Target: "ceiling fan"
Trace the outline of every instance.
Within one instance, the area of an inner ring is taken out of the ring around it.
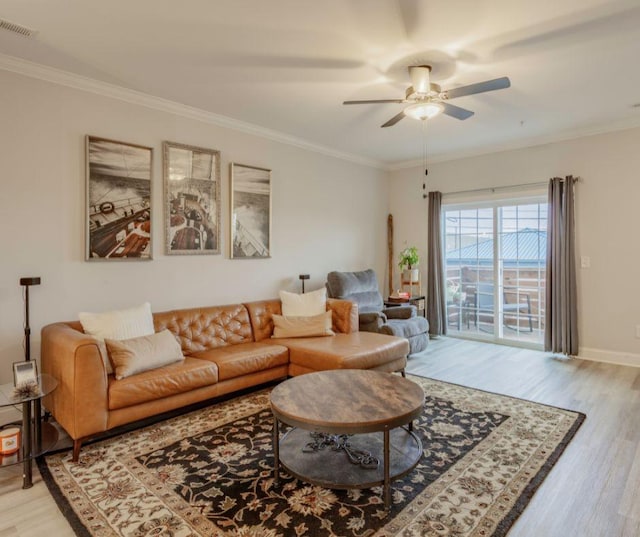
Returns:
[[[439,85],[430,82],[431,65],[420,65],[408,67],[412,83],[406,90],[404,99],[360,100],[343,102],[344,105],[382,103],[393,103],[410,104],[403,111],[393,117],[381,126],[383,128],[393,126],[406,116],[421,120],[429,119],[441,113],[462,120],[469,119],[475,112],[450,104],[446,101],[459,97],[491,91],[502,89],[510,87],[510,81],[508,77],[504,77],[477,83],[448,90],[442,90]]]

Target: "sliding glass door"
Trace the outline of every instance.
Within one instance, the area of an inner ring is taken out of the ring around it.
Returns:
[[[447,314],[448,330],[451,335],[522,344],[542,345],[544,336],[544,299],[546,256],[547,202],[538,197],[530,200],[504,201],[473,205],[455,206],[447,205],[443,206],[447,300]]]

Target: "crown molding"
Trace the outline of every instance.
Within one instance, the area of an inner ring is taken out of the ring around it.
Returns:
[[[384,162],[340,151],[280,132],[193,107],[138,91],[126,88],[12,56],[0,53],[0,69],[37,79],[137,105],[202,122],[260,137],[357,164],[384,170],[386,166]]]
[[[533,147],[608,133],[636,128],[640,127],[640,116],[615,122],[596,125],[584,128],[568,130],[542,136],[529,138],[484,148],[436,155],[429,157],[429,163],[438,163],[468,158]],[[394,171],[423,166],[423,161],[418,159],[389,164],[385,167],[385,171]]]
[[[390,172],[422,166],[422,160],[418,159],[390,163],[344,152],[277,131],[148,94],[76,74],[13,56],[0,53],[0,69],[41,80],[171,114],[241,132],[357,164]],[[472,150],[438,154],[429,158],[429,163],[438,163],[474,157],[537,146],[601,134],[640,127],[640,116],[616,122],[569,130],[542,136],[529,138]]]

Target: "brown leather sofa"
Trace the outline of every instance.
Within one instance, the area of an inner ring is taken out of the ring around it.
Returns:
[[[272,339],[273,327],[272,314],[281,314],[281,302],[275,300],[153,313],[155,331],[170,330],[180,342],[186,360],[118,380],[106,371],[96,338],[83,333],[80,322],[60,322],[42,328],[41,370],[58,380],[58,387],[44,399],[44,405],[74,441],[73,458],[77,462],[82,442],[118,426],[266,382],[315,371],[331,369],[372,369],[390,372],[404,370],[410,347],[406,339],[366,332],[358,332],[358,307],[349,301],[328,299],[326,309],[332,311],[332,327],[336,336],[303,338]]]

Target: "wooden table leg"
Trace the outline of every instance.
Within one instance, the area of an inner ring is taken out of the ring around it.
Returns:
[[[278,420],[274,414],[273,421],[273,439],[274,467],[274,485],[277,486],[279,485],[279,425]]]
[[[384,477],[383,494],[385,509],[387,511],[389,511],[391,502],[390,477],[390,433],[389,429],[384,429],[384,453],[383,457],[384,473]]]

